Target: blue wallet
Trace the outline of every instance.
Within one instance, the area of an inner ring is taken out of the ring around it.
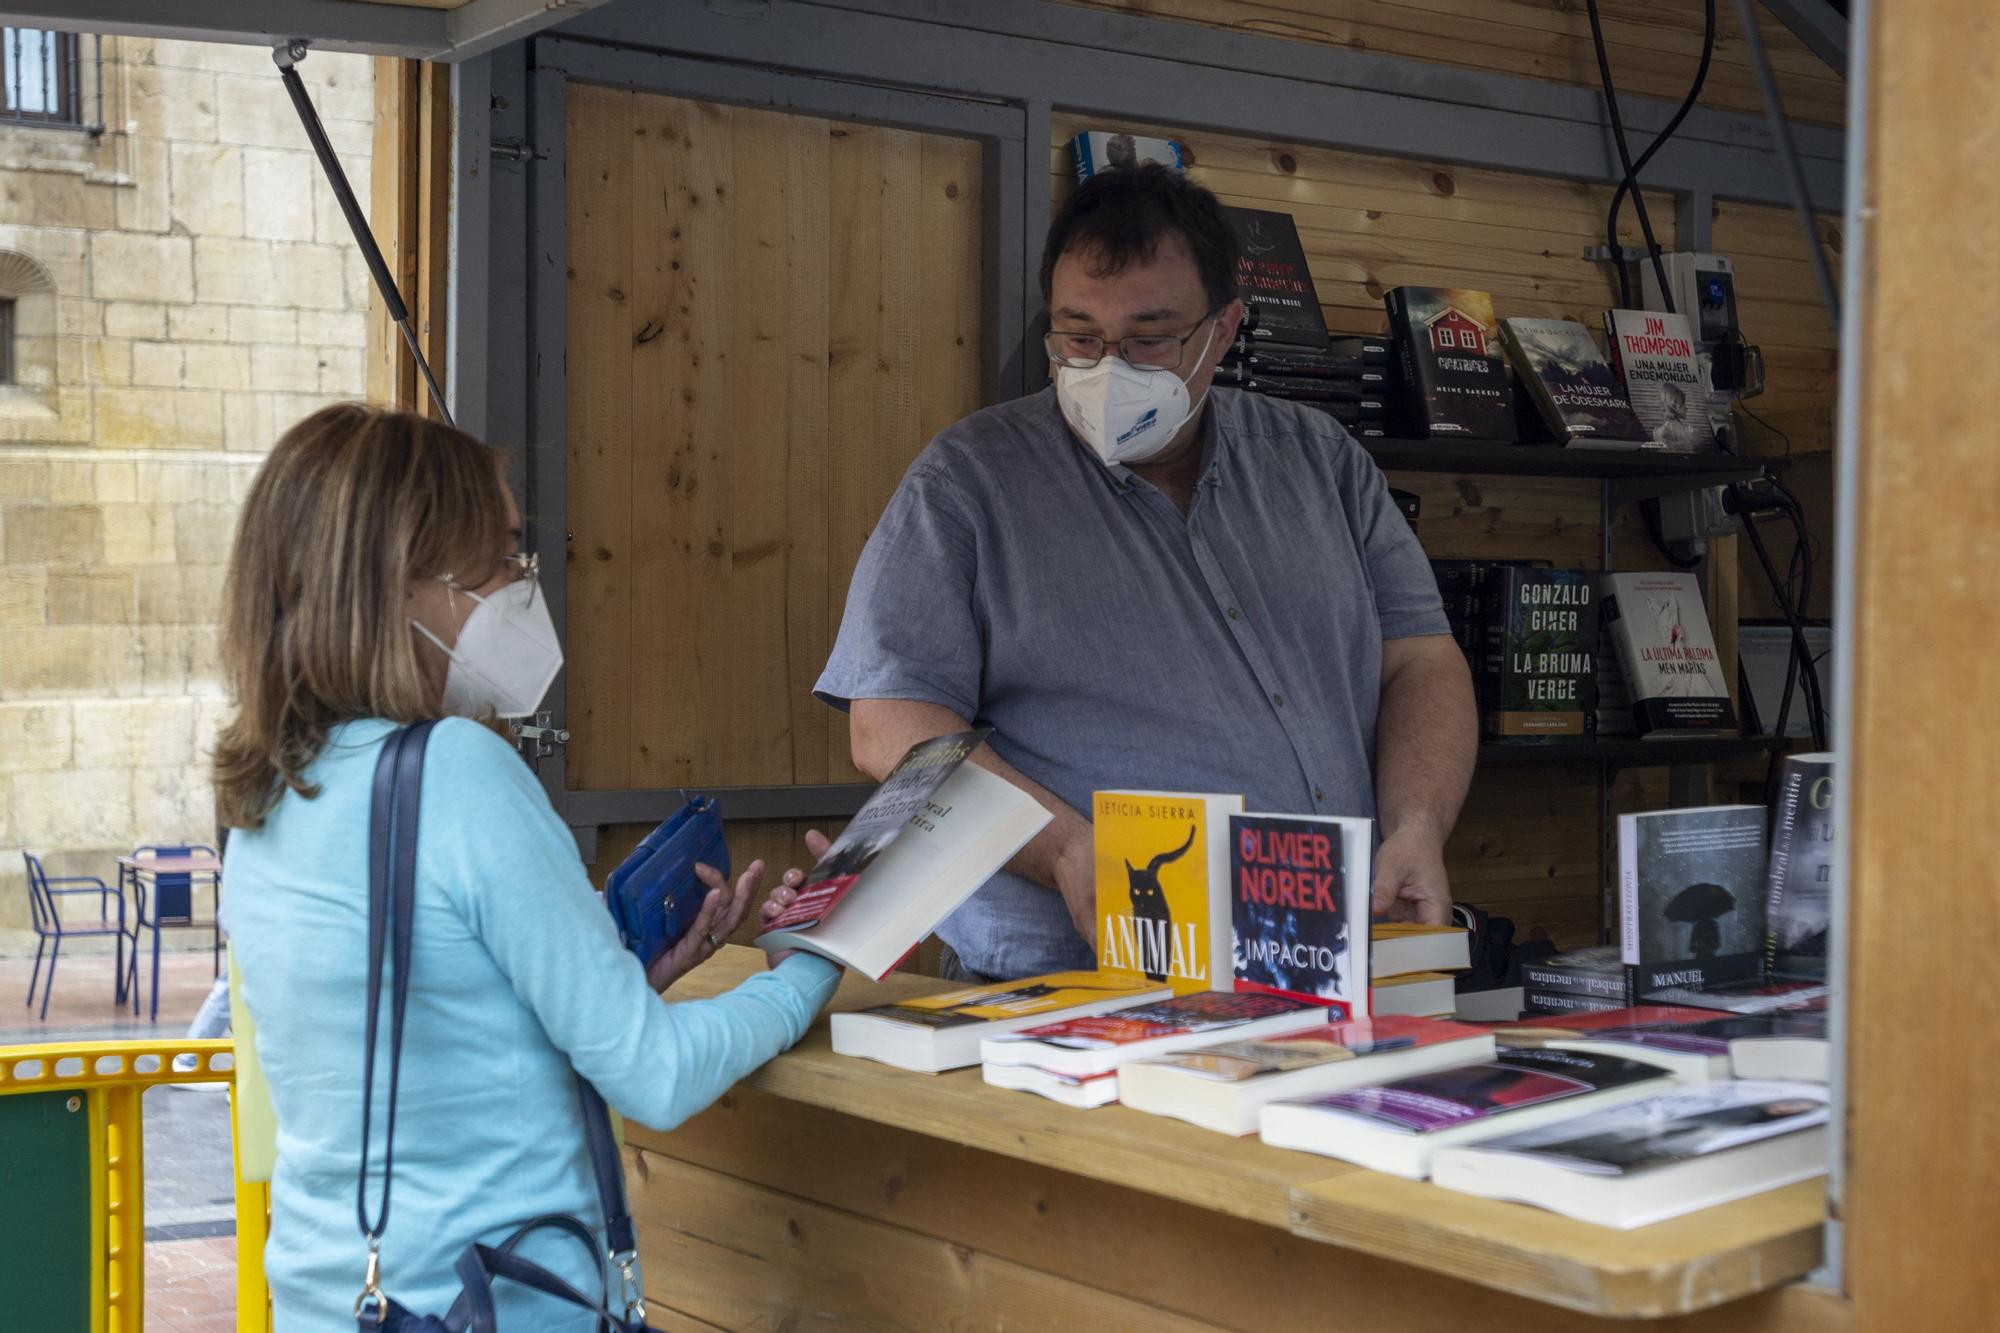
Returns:
[[[717,802],[712,798],[695,796],[649,834],[612,874],[606,884],[605,900],[624,945],[648,966],[681,939],[694,921],[708,890],[693,871],[697,861],[712,867],[729,879],[730,862]]]

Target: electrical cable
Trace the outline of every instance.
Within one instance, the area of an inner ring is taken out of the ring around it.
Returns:
[[[287,93],[383,301],[390,319],[399,329],[441,418],[448,425],[455,424],[443,393],[421,349],[409,311],[400,294],[363,211],[344,172],[295,65],[308,53],[304,43],[295,41],[278,45],[272,53]]]
[[[1746,46],[1760,89],[1797,218],[1822,296],[1837,337],[1841,326],[1840,300],[1814,224],[1803,169],[1755,17],[1752,0],[1737,0],[1737,8]]]
[[[1776,435],[1785,445],[1785,457],[1790,458],[1793,453],[1793,441],[1783,429],[1776,426],[1749,407],[1743,399],[1739,398],[1735,406],[1765,429]]]
[[[1811,669],[1812,656],[1799,615],[1789,599],[1782,596],[1783,584],[1763,540],[1754,515],[1746,509],[1738,514],[1744,533],[1775,592],[1780,594],[1780,605],[1790,628],[1796,662],[1803,661]],[[1827,746],[1823,713],[1813,697],[1816,692],[1808,685],[1808,722],[1815,748],[1823,751]],[[1794,678],[1788,667],[1788,686],[1781,700],[1774,734],[1782,738],[1789,716]]]
[[[1654,234],[1648,211],[1639,186],[1613,83],[1596,0],[1586,0],[1589,20],[1601,79],[1603,96],[1625,180],[1630,183],[1633,202],[1668,313],[1673,313],[1675,309],[1662,259],[1662,249]],[[1611,240],[1616,254],[1615,234]]]
[[[1632,301],[1628,268],[1619,257],[1618,222],[1625,196],[1636,189],[1636,177],[1675,133],[1696,104],[1710,68],[1717,29],[1716,0],[1705,0],[1705,21],[1702,51],[1692,84],[1673,116],[1633,164],[1631,175],[1620,181],[1615,189],[1607,215],[1607,245],[1613,257],[1619,287],[1621,308],[1631,308]]]

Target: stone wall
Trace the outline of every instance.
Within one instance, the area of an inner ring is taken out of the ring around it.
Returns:
[[[214,825],[206,756],[225,709],[215,655],[218,602],[238,504],[262,456],[283,428],[327,401],[362,396],[367,274],[265,49],[104,38],[105,133],[0,125],[0,275],[39,271],[53,288],[54,384],[0,388],[0,956],[32,949],[20,846],[43,855],[51,873],[114,874],[113,858],[142,842],[213,841]],[[367,199],[372,99],[370,63],[365,57],[314,54],[300,67],[356,191]],[[8,268],[7,251],[33,262]],[[205,943],[187,931],[169,942]]]

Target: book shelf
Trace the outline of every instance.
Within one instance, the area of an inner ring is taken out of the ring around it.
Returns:
[[[1358,441],[1383,471],[1550,478],[1597,483],[1599,499],[1599,572],[1614,572],[1613,536],[1616,511],[1625,504],[1754,480],[1782,469],[1785,461],[1713,451],[1685,454],[1655,451],[1582,448],[1476,439],[1373,439]],[[1480,768],[1569,763],[1597,763],[1600,864],[1600,941],[1609,942],[1617,919],[1616,824],[1611,804],[1611,783],[1619,769],[1662,766],[1668,770],[1669,804],[1674,807],[1696,806],[1708,800],[1712,765],[1767,756],[1780,738],[1754,737],[1641,740],[1637,738],[1569,739],[1530,744],[1482,744],[1479,749]],[[1696,568],[1706,584],[1706,558]]]

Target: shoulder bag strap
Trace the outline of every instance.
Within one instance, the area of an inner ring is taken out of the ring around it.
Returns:
[[[360,1162],[357,1184],[357,1220],[369,1251],[364,1289],[357,1303],[357,1311],[372,1298],[380,1305],[379,1245],[388,1218],[393,1168],[393,1146],[402,1038],[408,991],[423,757],[435,721],[427,721],[396,731],[385,741],[374,774],[370,822],[366,1038]],[[392,951],[389,1064],[383,1152],[384,1179],[379,1207],[372,1222],[368,1211],[368,1171],[372,1134],[373,1093],[384,954]]]

